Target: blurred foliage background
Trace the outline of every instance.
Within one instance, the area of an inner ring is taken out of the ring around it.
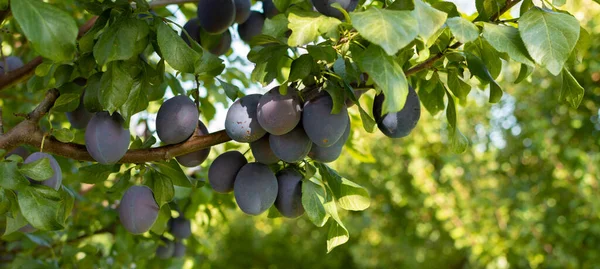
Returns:
[[[573,70],[576,78],[586,90],[584,99],[577,110],[558,100],[561,80],[540,69],[525,83],[512,85],[519,68],[505,63],[500,82],[507,93],[499,104],[490,105],[484,92],[473,89],[468,103],[459,107],[460,128],[472,143],[466,153],[454,154],[448,149],[444,113],[433,117],[424,110],[420,123],[409,137],[397,140],[388,139],[379,133],[369,134],[362,129],[357,109],[352,109],[353,134],[340,159],[332,165],[341,174],[369,189],[372,199],[371,207],[365,211],[342,216],[350,233],[350,242],[325,255],[327,229],[318,229],[305,217],[296,220],[270,219],[266,215],[250,218],[237,209],[232,195],[218,195],[206,187],[191,191],[178,189],[177,196],[188,197],[182,213],[193,220],[193,237],[188,240],[186,258],[161,261],[154,257],[157,238],[133,238],[119,225],[108,225],[117,219],[112,201],[120,199],[110,188],[119,181],[115,179],[78,197],[69,231],[51,233],[13,234],[6,252],[19,253],[11,268],[55,267],[70,268],[106,268],[127,266],[134,262],[140,268],[511,268],[600,268],[600,201],[599,196],[600,162],[600,8],[590,0],[568,2],[566,8],[579,19],[590,33],[591,45],[589,52]],[[11,95],[5,91],[0,97],[9,111],[28,111],[39,99],[40,94]],[[238,145],[230,143],[213,148],[209,161],[225,150]],[[200,170],[189,171],[200,180],[204,180],[209,162],[205,162]],[[63,158],[57,158],[67,171],[77,171],[71,162]],[[367,108],[372,103],[373,91],[360,99]],[[68,238],[76,238],[51,247],[47,242]],[[245,62],[235,57],[231,66]],[[77,181],[65,177],[65,185]],[[86,21],[82,14],[78,19]]]

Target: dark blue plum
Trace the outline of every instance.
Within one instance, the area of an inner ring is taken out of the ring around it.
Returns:
[[[199,165],[204,162],[207,158],[210,152],[211,148],[208,148],[176,157],[176,160],[182,165],[186,167],[195,167]],[[209,134],[208,130],[204,124],[200,121],[198,121],[198,127],[195,132],[195,135],[199,136],[203,136]]]
[[[160,259],[168,259],[172,257],[174,253],[175,249],[175,247],[174,242],[171,241],[165,238],[160,238],[163,243],[158,246],[156,250],[156,256]]]
[[[173,257],[175,258],[179,258],[184,256],[186,251],[186,247],[181,241],[177,241],[176,243],[175,241]]]
[[[43,158],[47,158],[53,171],[53,173],[51,177],[43,181],[37,181],[30,179],[28,180],[34,184],[41,184],[57,190],[60,188],[62,181],[62,171],[58,163],[55,158],[51,155],[46,153],[36,152],[27,157],[24,162],[25,164],[34,162],[39,160]]]
[[[183,27],[192,39],[202,46],[206,49],[213,54],[218,55],[222,55],[226,53],[230,49],[232,40],[231,32],[228,30],[220,34],[215,35],[215,40],[219,35],[219,42],[209,45],[201,43],[201,37],[202,29],[197,18],[193,18],[186,23]],[[187,35],[183,31],[181,34],[182,39],[190,46],[190,42]]]
[[[278,192],[275,204],[276,207],[282,216],[289,218],[296,218],[300,216],[305,212],[302,203],[302,175],[294,169],[286,168],[277,173],[278,187]]]
[[[153,225],[157,219],[159,211],[159,207],[154,198],[152,190],[146,186],[139,186],[132,186],[127,189],[122,198],[118,208],[119,217],[122,224],[131,234],[141,234],[147,232]]]
[[[86,93],[83,93],[80,98],[80,102],[79,105],[74,111],[70,112],[66,112],[66,115],[72,127],[78,129],[82,129],[86,128],[87,125],[92,117],[93,117],[93,113],[88,112],[85,108],[84,105],[84,94]]]
[[[236,141],[248,143],[256,141],[265,135],[266,131],[260,125],[257,119],[257,106],[261,97],[261,94],[250,94],[235,101],[228,110],[225,122],[225,129],[230,138]]]
[[[236,10],[235,21],[236,23],[240,24],[246,21],[250,15],[251,9],[250,11],[251,5],[252,5],[251,0],[234,0]]]
[[[373,114],[378,127],[383,134],[391,138],[401,138],[407,136],[416,126],[420,118],[421,110],[420,101],[417,94],[412,87],[409,87],[409,91],[404,108],[398,112],[382,115],[382,109],[385,98],[384,94],[380,94],[375,97],[373,108]]]
[[[124,120],[116,111],[112,116],[107,112],[98,112],[92,117],[87,126],[85,134],[85,140],[87,151],[98,163],[105,164],[113,164],[119,161],[126,153],[128,149],[130,140],[130,134],[128,130],[123,127]]]
[[[333,145],[329,147],[320,147],[315,144],[313,144],[309,153],[308,154],[309,157],[318,162],[327,163],[335,161],[340,155],[342,151],[344,145],[349,136],[350,132],[350,122],[347,126],[345,131],[341,138]]]
[[[208,32],[214,34],[219,34],[224,32],[234,23],[236,16],[236,8],[233,0],[199,0],[198,4],[197,15],[201,26]]]
[[[191,221],[181,216],[179,216],[179,217],[171,219],[169,223],[170,231],[170,232],[175,238],[179,239],[183,239],[187,238],[191,236]]]
[[[18,57],[14,56],[9,56],[3,59],[0,59],[0,75],[3,75],[8,72],[13,71],[23,66],[24,65],[22,60]]]
[[[279,9],[278,11],[272,0],[262,0],[263,7],[263,11],[267,18],[272,18],[278,14],[279,14]]]
[[[346,106],[344,105],[339,113],[335,114],[330,113],[333,107],[333,101],[329,95],[325,94],[310,101],[304,105],[302,116],[302,124],[306,133],[313,143],[321,147],[327,147],[331,146],[337,142],[343,134],[348,124],[348,114]]]
[[[282,160],[286,162],[291,163],[302,161],[306,157],[310,150],[312,145],[311,141],[303,129],[299,124],[295,129],[290,132],[283,135],[270,135],[269,138],[270,146],[276,156]]]
[[[249,144],[253,155],[256,161],[267,165],[276,163],[280,160],[273,152],[270,146],[269,139],[269,133],[260,139]]]
[[[347,11],[350,12],[354,10],[357,6],[359,1],[357,0],[311,0],[312,4],[316,9],[318,11],[322,14],[331,17],[335,17],[339,19],[344,19],[343,13],[331,6],[333,4],[337,2]]]
[[[238,32],[242,40],[248,43],[250,42],[252,38],[262,33],[263,25],[264,27],[265,15],[257,11],[252,11],[248,19],[243,23],[238,25]]]
[[[240,169],[236,177],[234,185],[234,195],[239,208],[245,213],[251,215],[258,215],[264,212],[272,206],[276,200],[278,189],[277,179],[274,173],[270,170],[268,166],[260,163],[248,163]]]
[[[25,148],[21,146],[19,146],[10,152],[6,154],[6,155],[5,159],[14,154],[15,155],[17,155],[24,159],[26,159],[29,155],[29,151]]]
[[[226,193],[231,192],[234,188],[234,182],[239,171],[242,167],[248,163],[246,159],[240,152],[236,151],[230,151],[222,154],[217,157],[213,162],[209,168],[208,174],[208,178],[212,188],[217,192],[222,193]]]
[[[188,139],[194,132],[198,121],[199,113],[195,103],[188,97],[181,95],[172,98],[164,102],[161,106],[157,114],[156,121],[156,132],[161,141],[167,144],[175,144],[180,143]]]
[[[275,87],[261,97],[258,104],[257,111],[257,116],[259,124],[268,132],[275,135],[282,135],[288,133],[296,127],[300,121],[302,112],[300,99],[295,88],[289,88],[286,95],[281,95],[279,92],[279,87]]]
[[[181,35],[182,39],[189,45],[190,45],[190,41],[189,41],[188,35],[194,40],[199,44],[200,44],[200,35],[201,27],[198,18],[193,18],[186,22],[183,26],[183,28],[188,34],[187,36],[182,30]]]

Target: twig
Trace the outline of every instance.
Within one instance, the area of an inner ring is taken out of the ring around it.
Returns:
[[[3,118],[3,109],[4,108],[0,107],[0,136],[4,134]]]

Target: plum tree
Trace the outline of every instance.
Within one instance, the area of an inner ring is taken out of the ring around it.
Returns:
[[[236,10],[235,21],[235,22],[239,24],[243,23],[247,20],[250,15],[251,9],[250,11],[251,5],[252,5],[251,0],[234,0]]]
[[[72,127],[78,129],[82,129],[86,128],[86,127],[93,115],[93,113],[91,113],[85,109],[84,102],[84,98],[85,92],[81,94],[79,106],[73,111],[71,112],[66,112],[66,115],[68,120],[71,124]]]
[[[261,97],[261,94],[249,94],[235,101],[228,110],[225,122],[225,129],[230,138],[236,141],[249,143],[258,140],[267,133],[260,125],[257,118],[257,106]]]
[[[152,190],[148,187],[135,185],[128,188],[121,199],[118,209],[119,217],[123,226],[124,226],[126,230],[133,234],[140,234],[144,233],[150,229],[157,219],[159,210],[159,207],[154,198]]]
[[[260,34],[261,34],[264,24],[265,18],[264,14],[257,11],[252,11],[250,15],[247,20],[243,23],[238,25],[238,32],[242,40],[248,43],[250,42],[252,38]]]
[[[173,256],[175,258],[179,258],[184,256],[186,251],[186,246],[180,241],[176,241],[174,245],[174,249]]]
[[[340,112],[335,114],[331,112],[333,108],[333,99],[327,94],[326,94],[305,103],[302,114],[302,124],[306,133],[312,142],[321,147],[328,147],[333,145],[343,134],[348,124],[348,114],[346,106],[343,105]]]
[[[210,166],[208,173],[208,178],[212,188],[217,192],[222,193],[226,193],[231,192],[234,188],[234,181],[236,180],[236,176],[242,167],[248,163],[247,159],[238,151],[230,151],[222,154],[217,157]]]
[[[13,56],[9,56],[0,60],[0,75],[4,75],[6,73],[17,69],[23,66],[24,65],[22,61],[19,57]]]
[[[128,149],[130,140],[130,135],[128,130],[123,127],[124,121],[120,114],[116,113],[116,112],[111,115],[107,112],[99,112],[94,114],[94,115],[88,124],[85,133],[85,142],[88,153],[98,162],[102,164],[112,164],[117,162],[124,156]]]
[[[41,184],[57,190],[59,189],[62,183],[62,172],[61,168],[56,160],[52,155],[45,153],[39,152],[35,152],[28,156],[24,161],[24,163],[31,163],[39,160],[43,158],[47,158],[53,171],[53,173],[51,177],[43,181],[37,181],[30,179],[28,180],[35,184]]]
[[[256,161],[267,165],[276,163],[281,160],[275,155],[270,146],[269,139],[270,135],[267,134],[258,140],[250,143],[250,148],[254,157]]]
[[[204,149],[176,157],[176,160],[182,165],[186,167],[194,167],[199,165],[204,162],[207,158],[210,153],[211,147]],[[198,136],[208,135],[209,133],[207,127],[198,119],[198,125],[194,134]]]
[[[175,248],[174,242],[163,237],[161,239],[162,243],[157,247],[156,252],[156,256],[160,259],[167,259],[171,258],[174,254]]]
[[[409,87],[409,92],[403,109],[395,113],[389,113],[382,116],[382,108],[385,98],[384,94],[380,94],[375,97],[373,105],[373,114],[379,130],[385,135],[392,138],[401,138],[407,136],[416,126],[420,118],[421,110],[421,106],[419,98],[415,91],[412,87]]]
[[[278,14],[279,14],[279,9],[278,11],[272,0],[262,0],[263,7],[263,11],[266,17],[268,18],[272,18]]]
[[[234,196],[239,208],[245,213],[251,215],[258,215],[264,212],[273,205],[277,197],[278,185],[275,175],[265,164],[257,163],[256,162],[244,165],[239,171],[236,177],[234,185]]]
[[[202,27],[204,29],[208,32],[214,34],[219,34],[225,32],[228,28],[228,27],[234,23],[236,16],[236,9],[234,0],[198,0],[197,16]]]
[[[161,106],[156,117],[156,131],[159,138],[166,144],[176,144],[185,141],[193,134],[196,127],[199,116],[198,109],[192,100],[185,96],[181,95],[172,98],[164,102]]]
[[[282,216],[289,218],[296,218],[300,216],[304,213],[304,208],[302,204],[302,174],[295,170],[290,168],[286,168],[278,172],[276,176],[278,183],[278,192],[275,204],[276,207]]]
[[[326,163],[335,161],[340,155],[344,145],[348,138],[350,134],[350,124],[348,124],[341,138],[333,145],[329,147],[321,147],[315,144],[313,144],[309,153],[308,152],[308,156],[314,160],[319,162]]]
[[[179,239],[183,239],[187,238],[191,236],[191,224],[190,220],[187,219],[182,216],[178,216],[180,217],[170,219],[169,224],[170,230],[170,232],[175,238]]]
[[[321,14],[332,17],[335,17],[339,19],[344,19],[343,13],[330,5],[336,3],[340,4],[342,8],[349,12],[354,10],[357,7],[359,0],[311,0],[313,5]]]
[[[302,112],[300,100],[296,90],[290,87],[285,95],[281,95],[279,92],[279,87],[275,87],[261,97],[258,104],[257,111],[257,115],[258,121],[262,128],[271,134],[278,135],[282,135],[291,131],[297,126],[300,121]]]
[[[299,125],[291,131],[285,134],[281,135],[269,135],[269,141],[270,147],[276,156],[282,160],[289,163],[299,162],[305,158],[309,152],[311,148],[312,142],[306,134],[304,130],[301,125]]]

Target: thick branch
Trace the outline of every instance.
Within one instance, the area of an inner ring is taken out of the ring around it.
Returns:
[[[149,3],[150,7],[157,7],[164,6],[172,4],[177,4],[192,3],[196,3],[199,1],[195,0],[155,0]]]

